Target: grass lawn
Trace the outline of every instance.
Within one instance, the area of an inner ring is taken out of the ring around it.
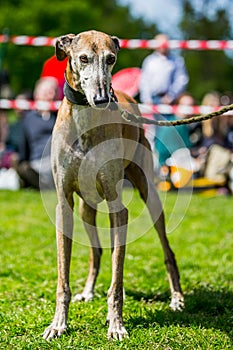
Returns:
[[[143,349],[180,350],[233,349],[233,197],[206,197],[196,194],[191,197],[186,194],[169,193],[162,196],[168,223],[169,239],[172,247],[176,254],[181,276],[181,283],[185,294],[186,306],[184,312],[172,312],[169,308],[170,295],[163,260],[162,250],[143,204],[136,193],[128,189],[125,193],[125,201],[130,210],[129,239],[125,264],[125,283],[126,297],[123,313],[126,327],[131,337],[122,342],[107,340],[107,329],[105,322],[107,312],[106,293],[110,283],[111,274],[110,251],[107,247],[104,251],[101,269],[96,288],[96,296],[93,302],[71,304],[69,318],[68,332],[59,339],[46,343],[41,336],[44,329],[52,320],[55,304],[56,276],[56,253],[55,230],[53,223],[55,199],[52,193],[45,194],[42,201],[40,194],[34,191],[0,192],[0,210],[1,214],[0,237],[1,242],[0,269],[1,282],[0,287],[0,349]],[[88,262],[88,250],[87,241],[77,214],[76,219],[71,271],[71,287],[74,294],[82,289],[87,274]],[[101,228],[101,240],[104,246],[108,246],[108,220],[104,205],[98,223]]]

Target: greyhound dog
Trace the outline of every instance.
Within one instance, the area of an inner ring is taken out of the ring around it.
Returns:
[[[162,245],[167,270],[171,293],[171,300],[170,307],[174,310],[181,310],[184,306],[184,300],[179,280],[179,274],[174,254],[169,245],[166,235],[164,217],[161,203],[153,182],[153,168],[151,150],[148,142],[141,127],[123,120],[118,107],[125,108],[131,113],[139,113],[135,100],[121,92],[114,92],[111,85],[111,74],[120,47],[118,38],[97,31],[91,30],[76,35],[70,34],[58,38],[56,42],[56,54],[58,61],[68,58],[65,75],[66,79],[64,90],[65,96],[59,110],[52,137],[51,160],[58,201],[56,212],[56,228],[58,259],[58,280],[56,298],[56,309],[54,318],[50,326],[45,330],[43,335],[44,339],[51,339],[59,336],[64,333],[67,327],[68,312],[71,295],[69,284],[69,276],[72,242],[74,201],[73,196],[75,192],[80,196],[80,214],[90,241],[90,250],[89,273],[83,292],[75,296],[73,300],[82,300],[87,301],[93,298],[95,284],[99,269],[102,251],[97,231],[96,222],[97,205],[101,200],[106,200],[110,219],[110,234],[112,247],[112,279],[107,295],[108,310],[107,321],[109,326],[108,331],[108,338],[121,339],[128,337],[122,317],[123,297],[123,269],[125,253],[128,212],[122,201],[122,193],[123,181],[125,175],[138,190],[150,213],[154,226],[158,233]]]

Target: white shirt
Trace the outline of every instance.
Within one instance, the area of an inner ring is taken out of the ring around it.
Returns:
[[[142,67],[142,72],[139,86],[140,94],[140,100],[144,103],[152,103],[152,96],[158,96],[167,94],[174,99],[180,95],[185,89],[187,85],[189,79],[187,74],[184,61],[182,57],[165,56],[157,52],[153,52],[151,55],[147,56],[143,62]]]

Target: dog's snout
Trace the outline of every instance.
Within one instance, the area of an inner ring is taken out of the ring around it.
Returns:
[[[109,97],[107,95],[103,96],[102,96],[98,94],[96,95],[95,95],[93,100],[94,100],[95,105],[98,106],[103,107],[109,103]]]

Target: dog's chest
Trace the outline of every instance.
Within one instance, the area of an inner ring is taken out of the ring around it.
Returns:
[[[85,154],[89,152],[93,148],[100,146],[101,143],[104,143],[114,139],[122,138],[122,129],[120,124],[116,122],[116,114],[110,111],[102,110],[98,111],[91,108],[79,108],[74,105],[72,112],[76,133],[75,146],[79,148]],[[105,154],[109,150],[105,149]]]
[[[72,132],[72,136],[68,153],[63,160],[63,164],[64,174],[68,181],[73,183],[74,190],[82,197],[91,202],[100,202],[104,197],[103,182],[109,181],[114,183],[119,181],[119,159],[123,159],[123,145],[119,126],[109,122],[109,118],[102,118],[102,115],[94,113],[82,113],[85,111],[74,111],[73,116],[75,123],[75,132]]]

